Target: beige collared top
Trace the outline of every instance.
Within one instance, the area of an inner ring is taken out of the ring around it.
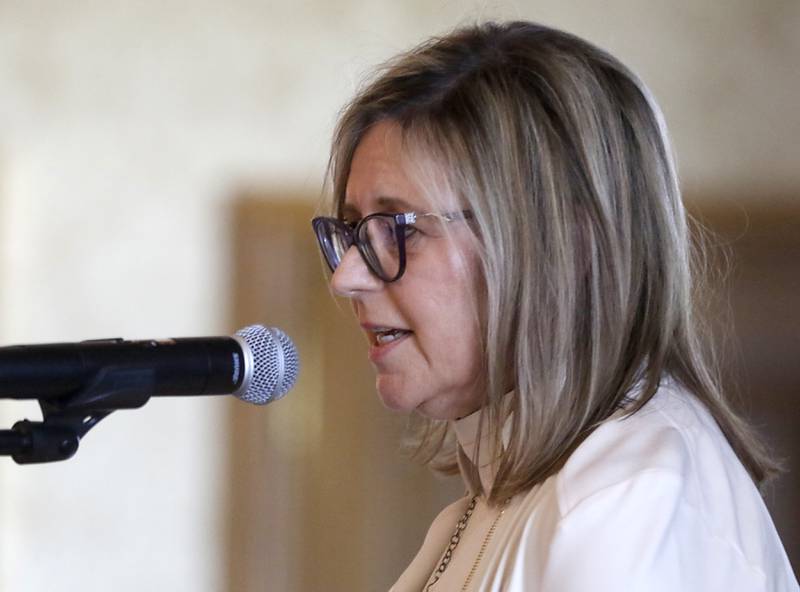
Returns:
[[[693,396],[669,382],[639,412],[628,418],[612,417],[589,436],[570,457],[561,470],[531,490],[512,499],[497,523],[480,561],[475,561],[499,510],[479,500],[449,565],[431,591],[461,591],[468,574],[475,570],[468,590],[487,592],[589,592],[619,591],[674,592],[796,592],[800,589],[761,496],[709,413]],[[418,592],[424,590],[470,500],[467,496],[446,507],[433,522],[419,552],[389,592]],[[471,458],[479,416],[475,414],[455,422],[456,437]],[[484,487],[492,480],[492,451],[483,442],[479,469]]]

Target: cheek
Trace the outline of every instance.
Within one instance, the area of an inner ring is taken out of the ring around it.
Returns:
[[[430,353],[441,361],[445,369],[462,374],[467,370],[476,370],[480,365],[481,339],[479,302],[477,296],[476,265],[462,259],[450,261],[449,272],[432,279],[431,288],[426,303],[427,331],[423,331],[423,336],[427,338],[432,349]]]

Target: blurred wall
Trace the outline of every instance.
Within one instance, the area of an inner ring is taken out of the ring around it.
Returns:
[[[462,23],[490,17],[537,19],[578,33],[607,48],[640,73],[661,102],[673,134],[684,183],[695,193],[737,196],[769,188],[800,188],[798,157],[800,82],[800,4],[795,0],[557,2],[340,1],[258,2],[244,0],[175,2],[22,1],[0,0],[0,342],[5,344],[117,336],[144,337],[230,333],[230,199],[250,187],[269,187],[272,194],[318,195],[334,115],[372,65],[427,36]],[[220,590],[224,587],[225,464],[224,402],[156,400],[141,410],[115,413],[86,437],[76,458],[64,463],[24,468],[0,458],[0,590],[120,590]],[[23,417],[38,418],[35,404],[2,402],[0,429]]]

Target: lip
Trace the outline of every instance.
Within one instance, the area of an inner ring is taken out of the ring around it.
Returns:
[[[410,337],[413,333],[407,333],[402,336],[386,344],[379,344],[372,342],[369,348],[369,352],[368,356],[371,362],[377,363],[384,359],[393,349]]]
[[[395,329],[403,331],[411,331],[411,330],[403,326],[390,323],[361,322],[360,326],[366,333],[370,334],[374,334],[375,331],[379,329]],[[370,339],[371,343],[375,339]]]
[[[359,324],[367,334],[368,340],[370,344],[368,356],[371,362],[375,363],[381,360],[392,350],[398,345],[407,339],[413,332],[400,326],[395,326],[391,324],[385,324],[369,322],[364,322]],[[382,328],[390,328],[390,327],[409,332],[398,338],[390,342],[383,344],[378,344],[374,335],[374,330]]]

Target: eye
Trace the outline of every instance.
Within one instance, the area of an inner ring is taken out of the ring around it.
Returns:
[[[406,241],[408,241],[419,235],[425,235],[417,226],[409,224],[403,226],[403,230],[405,237]]]

